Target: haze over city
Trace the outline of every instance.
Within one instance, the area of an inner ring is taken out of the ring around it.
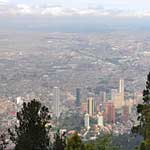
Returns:
[[[150,146],[146,149],[141,149],[143,142],[150,141],[149,128],[149,117],[150,112],[145,111],[144,108],[150,108],[150,36],[150,0],[144,0],[77,0],[0,0],[0,104],[0,138],[0,150],[96,150],[100,148],[112,150],[112,148],[127,150],[133,150],[135,147],[141,150],[149,150]],[[80,140],[80,144],[75,143]],[[43,146],[44,148],[38,149]]]

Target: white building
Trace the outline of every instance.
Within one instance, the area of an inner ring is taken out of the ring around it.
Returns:
[[[17,97],[16,100],[17,101],[17,105],[22,106],[23,105],[23,101],[22,97]]]
[[[58,119],[60,116],[60,91],[59,87],[54,87],[53,91],[53,95],[54,99],[53,97],[54,102],[53,100],[54,104],[54,106],[53,110],[54,114]]]
[[[99,126],[103,127],[104,125],[103,120],[103,116],[100,112],[97,116],[97,122],[98,126]]]
[[[17,108],[17,112],[19,112],[23,106],[23,102],[24,102],[22,98],[23,97],[18,97],[16,98]]]
[[[93,97],[88,97],[88,114],[91,116],[95,115],[94,114],[94,102]]]
[[[90,128],[89,121],[89,114],[85,114],[84,119],[84,125],[86,129],[89,129]]]

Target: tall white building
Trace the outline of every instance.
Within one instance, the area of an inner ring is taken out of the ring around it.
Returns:
[[[119,92],[121,96],[122,107],[125,103],[124,92],[124,79],[120,79],[119,86]]]
[[[89,114],[85,114],[84,119],[84,125],[86,129],[89,129],[90,128],[89,121]]]
[[[124,80],[122,79],[120,79],[119,84],[119,93],[122,94],[123,98],[124,101]]]
[[[98,126],[99,126],[103,127],[104,125],[103,120],[103,116],[100,112],[97,116],[97,122]]]
[[[60,116],[60,91],[59,87],[54,87],[53,92],[54,100],[53,98],[54,102],[54,106],[53,111],[56,117],[59,118]]]
[[[94,102],[93,97],[88,97],[88,114],[91,116],[95,115],[94,114]]]

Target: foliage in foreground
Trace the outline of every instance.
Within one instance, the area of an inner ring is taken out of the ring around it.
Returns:
[[[58,131],[55,135],[53,144],[52,148],[53,146],[52,150],[64,150],[66,146],[66,139],[64,133],[62,136]]]
[[[141,144],[140,149],[143,150],[150,150],[150,72],[147,77],[146,86],[144,90],[143,91],[143,103],[138,105],[137,108],[137,113],[139,114],[137,120],[138,122],[139,120],[139,125],[133,127],[132,130],[133,133],[137,133],[143,136],[144,140]]]
[[[20,112],[17,113],[17,120],[19,121],[17,125],[15,126],[15,130],[13,131],[9,129],[10,137],[10,141],[11,139],[14,144],[15,142],[15,150],[49,150],[50,145],[49,144],[48,128],[46,128],[46,126],[48,123],[50,119],[48,108],[44,107],[46,106],[41,106],[41,103],[35,100],[30,101],[32,102],[27,103],[23,103],[23,107]]]
[[[0,150],[4,150],[7,146],[8,142],[6,140],[6,135],[4,133],[0,135]]]

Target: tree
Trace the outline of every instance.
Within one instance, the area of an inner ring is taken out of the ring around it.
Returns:
[[[89,142],[85,144],[85,150],[95,150],[94,144]]]
[[[66,141],[64,133],[62,136],[58,131],[55,135],[54,139],[55,139],[54,143],[53,144],[53,150],[64,150],[66,145]]]
[[[0,135],[0,150],[4,150],[7,146],[8,142],[6,140],[6,135],[4,133]]]
[[[129,134],[125,133],[126,134],[122,134],[118,136],[113,135],[115,136],[112,137],[112,142],[111,143],[113,144],[110,144],[114,146],[121,147],[126,150],[133,150],[138,144],[139,146],[139,141],[140,143],[143,138],[139,135],[135,137]],[[118,149],[120,150],[121,148]]]
[[[109,135],[105,135],[102,137],[100,137],[96,140],[95,145],[95,149],[98,150],[108,150],[110,146],[111,140],[111,135],[107,134]]]
[[[114,143],[113,139],[111,138],[113,138],[112,135],[102,135],[104,136],[100,136],[95,140],[89,141],[85,143],[85,150],[122,150],[122,146],[119,144],[120,145],[114,144]]]
[[[14,133],[11,129],[8,130],[10,134],[10,138],[15,145],[15,150],[48,150],[50,145],[48,133],[49,129],[46,126],[48,123],[50,119],[48,108],[44,106],[41,106],[41,103],[35,100],[35,99],[28,103],[23,103],[23,107],[20,112],[17,113],[18,124],[15,127]]]
[[[67,139],[67,144],[65,150],[85,150],[84,145],[84,144],[81,139],[78,135],[78,133],[75,133],[74,135]]]
[[[133,127],[132,130],[133,133],[138,133],[143,136],[144,140],[144,142],[142,142],[141,147],[140,149],[143,150],[149,150],[150,148],[150,72],[147,77],[146,86],[144,90],[143,91],[143,102],[142,104],[138,104],[137,109],[137,113],[139,114],[137,119],[139,122],[139,124],[138,125]]]

